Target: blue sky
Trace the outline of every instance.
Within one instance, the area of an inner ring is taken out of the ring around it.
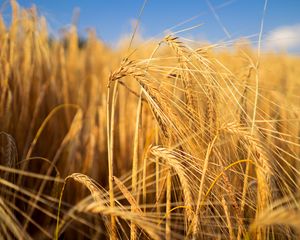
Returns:
[[[145,38],[156,36],[171,27],[192,17],[197,16],[194,20],[173,30],[175,31],[199,24],[203,24],[203,26],[181,34],[180,35],[195,39],[204,39],[212,42],[225,41],[234,39],[259,33],[263,10],[264,0],[163,0],[148,0],[141,18],[140,34]],[[34,3],[37,7],[40,14],[46,16],[51,29],[52,33],[58,32],[61,27],[67,27],[71,22],[74,8],[80,8],[80,14],[78,25],[80,34],[84,34],[86,28],[94,28],[98,36],[108,43],[116,43],[121,37],[132,32],[132,21],[136,19],[143,4],[144,0],[66,0],[18,0],[19,4],[24,7],[29,7]],[[287,50],[300,51],[300,0],[268,0],[264,29],[264,41],[267,46],[275,48],[286,48]],[[9,15],[9,7],[6,7],[4,14]],[[4,0],[0,0],[1,5],[8,1]],[[252,39],[257,39],[257,36]]]

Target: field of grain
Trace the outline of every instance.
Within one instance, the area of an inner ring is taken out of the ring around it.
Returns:
[[[170,34],[161,39],[135,44],[114,50],[106,47],[91,30],[86,41],[80,45],[75,25],[71,26],[61,39],[53,39],[48,36],[46,19],[37,14],[35,8],[25,10],[19,8],[16,2],[12,1],[13,12],[11,24],[7,27],[0,15],[0,234],[0,239],[167,239],[298,239],[300,227],[300,94],[300,58],[286,54],[264,53],[242,44],[228,50],[217,45],[201,45],[192,47],[175,35]]]

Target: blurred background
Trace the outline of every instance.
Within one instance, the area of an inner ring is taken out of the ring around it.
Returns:
[[[139,39],[144,40],[153,37],[160,37],[170,30],[174,32],[202,24],[201,26],[179,33],[179,36],[195,41],[206,41],[214,43],[225,42],[229,43],[241,38],[247,38],[255,46],[257,41],[264,10],[265,1],[261,0],[190,0],[186,1],[156,0],[116,1],[118,0],[102,1],[67,0],[63,1],[35,0],[19,0],[18,4],[26,8],[36,4],[39,14],[46,17],[49,25],[50,33],[56,37],[63,28],[68,28],[72,23],[77,25],[80,37],[86,36],[86,31],[91,28],[96,30],[98,36],[107,44],[113,47],[118,46],[119,40],[130,35],[140,11],[145,3],[139,28]],[[300,1],[296,0],[277,1],[269,0],[266,8],[263,35],[263,49],[278,51],[287,51],[293,54],[300,54]],[[0,0],[0,9],[4,16],[6,22],[10,22],[10,5],[8,0]]]

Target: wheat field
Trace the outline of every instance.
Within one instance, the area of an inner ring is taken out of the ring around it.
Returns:
[[[299,239],[300,235],[300,94],[300,58],[283,53],[279,54],[259,52],[245,44],[238,44],[230,50],[219,45],[198,44],[192,46],[178,36],[170,34],[161,39],[147,41],[128,47],[128,42],[116,50],[108,47],[90,30],[86,41],[81,45],[75,25],[66,31],[61,39],[49,38],[46,19],[38,15],[35,8],[21,9],[15,1],[11,1],[13,10],[11,23],[8,27],[0,16],[0,196],[0,239],[167,239]]]

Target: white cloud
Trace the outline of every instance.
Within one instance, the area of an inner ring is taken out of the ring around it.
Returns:
[[[267,50],[272,50],[279,51],[284,50],[290,52],[299,51],[300,49],[300,24],[295,24],[297,25],[286,26],[282,26],[275,29],[269,32],[264,40],[264,45]]]

